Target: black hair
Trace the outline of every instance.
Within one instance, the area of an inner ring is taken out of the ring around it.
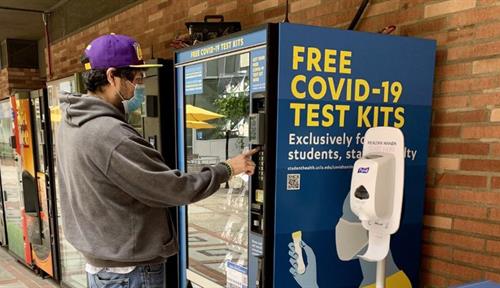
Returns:
[[[83,81],[85,86],[88,91],[92,92],[103,91],[103,87],[104,87],[110,84],[107,79],[106,70],[108,69],[94,69],[90,70],[87,70],[82,73]],[[143,69],[126,67],[124,68],[117,68],[113,72],[113,76],[124,78],[130,81],[133,81],[137,71],[143,71]],[[83,54],[80,58],[80,62],[85,65],[90,64],[90,60],[87,55]]]
[[[107,79],[106,70],[102,69],[94,69],[90,70],[82,72],[83,81],[85,85],[87,90],[94,93],[100,91],[102,92],[104,87],[110,84]],[[131,68],[127,67],[125,68],[117,68],[113,72],[114,76],[126,79],[132,82],[137,72],[141,71],[144,69],[136,68]]]

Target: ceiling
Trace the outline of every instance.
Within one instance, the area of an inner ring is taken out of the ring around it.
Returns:
[[[0,41],[9,38],[17,39],[38,40],[44,37],[44,30],[42,17],[41,13],[22,11],[17,11],[3,8],[12,8],[28,10],[49,11],[68,0],[25,0],[21,1],[17,0],[0,0]]]

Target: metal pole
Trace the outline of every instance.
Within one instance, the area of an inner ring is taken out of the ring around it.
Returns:
[[[228,160],[229,158],[229,146],[230,134],[230,130],[226,130],[226,135],[225,152],[225,160]],[[227,189],[229,188],[229,184],[230,183],[226,182],[225,187]]]
[[[44,26],[45,38],[47,53],[47,59],[48,75],[47,79],[50,80],[52,79],[52,68],[51,49],[50,36],[48,24],[48,20],[49,14],[47,13],[42,13],[42,18]]]
[[[12,7],[0,6],[0,9],[7,10],[22,12],[37,13],[45,13],[45,11],[39,10],[30,9],[18,8]]]
[[[354,30],[360,19],[365,9],[368,4],[369,0],[363,0],[363,1],[358,9],[356,14],[349,26],[348,29],[349,30]]]
[[[376,288],[385,288],[385,274],[386,258],[385,258],[382,260],[377,262],[376,281]]]

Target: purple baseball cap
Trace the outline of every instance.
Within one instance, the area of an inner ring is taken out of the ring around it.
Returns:
[[[145,64],[142,55],[142,51],[138,42],[129,36],[123,35],[118,35],[113,33],[98,37],[91,42],[84,51],[84,56],[83,63],[85,67],[85,70],[98,69],[106,69],[111,67],[118,68],[128,67],[135,68],[144,68],[161,67],[161,64]]]

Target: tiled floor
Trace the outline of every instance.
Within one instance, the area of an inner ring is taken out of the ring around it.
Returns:
[[[23,265],[18,262],[4,249],[0,247],[0,288],[40,288],[59,287],[56,283],[49,279],[43,279],[32,271]]]

